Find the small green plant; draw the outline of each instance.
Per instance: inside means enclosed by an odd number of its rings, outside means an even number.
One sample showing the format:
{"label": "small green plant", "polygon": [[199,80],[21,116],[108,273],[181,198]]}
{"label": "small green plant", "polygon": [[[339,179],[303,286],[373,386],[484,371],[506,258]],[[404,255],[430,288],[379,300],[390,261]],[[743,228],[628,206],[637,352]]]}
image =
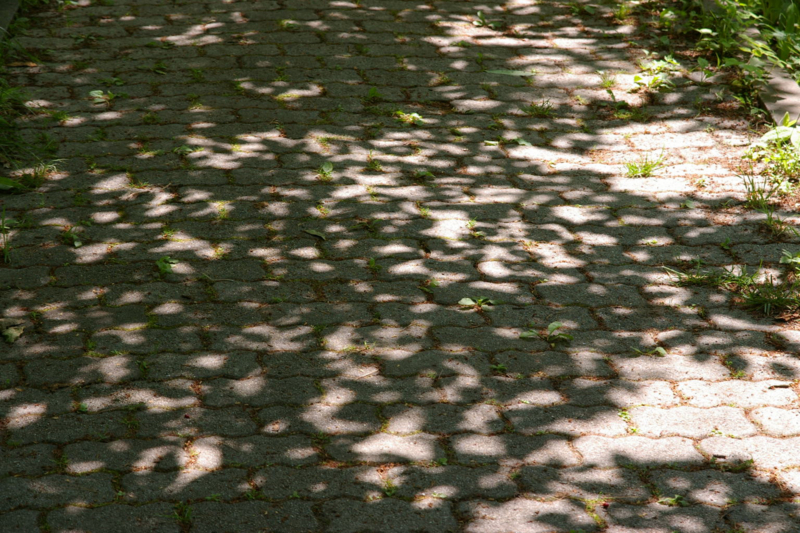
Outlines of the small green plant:
{"label": "small green plant", "polygon": [[596,11],[595,7],[588,5],[584,5],[574,2],[568,5],[572,15],[577,16],[583,14],[593,15]]}
{"label": "small green plant", "polygon": [[296,30],[299,26],[297,22],[289,19],[286,19],[277,21],[278,28],[285,31],[291,31]]}
{"label": "small green plant", "polygon": [[317,175],[320,180],[325,182],[330,181],[334,178],[332,174],[334,169],[332,162],[326,161],[321,165],[317,171]]}
{"label": "small green plant", "polygon": [[627,177],[632,178],[649,177],[653,175],[653,173],[664,166],[664,161],[665,157],[663,151],[656,157],[651,157],[649,154],[639,158],[639,160],[625,163]]}
{"label": "small green plant", "polygon": [[476,219],[470,219],[466,224],[467,229],[470,230],[470,234],[473,238],[480,239],[486,236],[485,232],[475,230],[477,223]]}
{"label": "small green plant", "polygon": [[144,124],[151,125],[160,124],[160,118],[156,112],[147,112],[142,117],[142,121]]}
{"label": "small green plant", "polygon": [[75,227],[68,227],[61,235],[61,239],[64,244],[72,246],[76,248],[82,247],[83,243]]}
{"label": "small green plant", "polygon": [[376,87],[370,87],[367,94],[364,98],[364,102],[373,104],[380,102],[384,99],[384,95],[380,93]]}
{"label": "small green plant", "polygon": [[796,275],[800,270],[800,252],[793,253],[787,250],[783,250],[782,255],[780,259],[780,264],[786,264],[791,271]]}
{"label": "small green plant", "polygon": [[203,149],[202,147],[190,146],[186,145],[182,145],[175,148],[171,152],[182,157],[195,152],[202,151]]}
{"label": "small green plant", "polygon": [[125,84],[123,80],[117,77],[113,77],[109,78],[103,78],[98,81],[107,87],[117,86],[121,86]]}
{"label": "small green plant", "polygon": [[375,234],[379,233],[380,229],[379,225],[379,221],[375,219],[361,219],[350,229],[362,229],[366,231],[371,234]]}
{"label": "small green plant", "polygon": [[631,16],[632,10],[631,5],[625,2],[621,2],[613,12],[613,15],[616,21],[620,23],[625,21],[629,17]]}
{"label": "small green plant", "polygon": [[533,102],[527,106],[521,109],[530,116],[536,118],[551,118],[555,113],[555,109],[551,101],[546,99],[537,103]]}
{"label": "small green plant", "polygon": [[606,71],[600,70],[596,72],[600,78],[600,86],[605,89],[610,89],[614,87],[617,83],[616,77],[613,73]]}
{"label": "small green plant", "polygon": [[543,340],[553,348],[560,343],[570,343],[574,338],[572,335],[558,331],[564,327],[563,323],[555,321],[549,324],[545,332],[539,332],[531,329],[520,334],[520,338],[524,339],[537,337]]}
{"label": "small green plant", "polygon": [[486,310],[492,306],[500,305],[502,302],[498,300],[491,299],[483,297],[477,298],[462,298],[458,303],[463,307],[470,307],[479,309]]}
{"label": "small green plant", "polygon": [[647,77],[639,75],[634,75],[633,82],[637,86],[636,90],[657,91],[671,90],[675,87],[673,82],[671,81],[666,73],[662,73]]}
{"label": "small green plant", "polygon": [[383,268],[382,266],[377,264],[377,262],[375,258],[369,258],[367,268],[371,270],[372,272],[377,273]]}
{"label": "small green plant", "polygon": [[472,24],[477,27],[487,27],[493,30],[498,30],[502,28],[503,24],[499,22],[494,22],[488,21],[482,11],[478,11],[476,15],[476,19],[472,21]]}
{"label": "small green plant", "polygon": [[192,518],[192,512],[191,508],[188,503],[182,502],[175,504],[173,514],[170,516],[180,524],[191,524]]}
{"label": "small green plant", "polygon": [[422,283],[418,288],[424,292],[429,294],[433,294],[433,289],[439,286],[439,282],[434,279],[429,279]]}
{"label": "small green plant", "polygon": [[399,110],[394,112],[395,119],[400,122],[408,126],[421,126],[425,124],[423,117],[417,113],[407,113]]}
{"label": "small green plant", "polygon": [[774,237],[778,239],[782,239],[789,236],[800,236],[800,233],[792,225],[775,214],[774,206],[769,205],[760,211],[767,217],[760,222],[768,232]]}
{"label": "small green plant", "polygon": [[668,355],[666,350],[662,347],[655,347],[649,350],[645,350],[633,349],[634,352],[639,356],[643,355],[648,356],[665,357]]}
{"label": "small green plant", "polygon": [[419,201],[415,204],[418,209],[421,217],[424,218],[430,218],[431,214],[430,208],[426,207]]}
{"label": "small green plant", "polygon": [[391,497],[395,495],[398,489],[391,478],[387,478],[384,483],[383,492],[387,497]]}
{"label": "small green plant", "polygon": [[173,271],[172,267],[180,262],[179,261],[168,256],[163,256],[155,262],[156,266],[161,276],[172,273]]}
{"label": "small green plant", "polygon": [[6,217],[6,213],[5,206],[3,206],[2,215],[0,215],[0,245],[2,246],[3,256],[3,262],[7,264],[11,262],[11,247],[9,237],[9,233],[12,227],[16,226],[18,224],[16,220],[12,219]]}
{"label": "small green plant", "polygon": [[158,61],[152,66],[148,69],[152,72],[159,75],[163,75],[167,74],[168,66],[164,61]]}
{"label": "small green plant", "polygon": [[105,92],[102,90],[94,90],[89,92],[89,96],[94,104],[98,105],[103,104],[110,106],[115,99],[120,96],[110,91]]}
{"label": "small green plant", "polygon": [[426,179],[434,179],[435,175],[431,172],[427,170],[420,169],[416,169],[413,175],[413,179],[418,182],[422,182]]}
{"label": "small green plant", "polygon": [[507,371],[507,367],[503,364],[496,364],[494,365],[490,365],[490,369],[495,372],[499,374],[505,373]]}
{"label": "small green plant", "polygon": [[681,495],[676,495],[672,497],[664,497],[658,500],[658,503],[665,505],[676,507],[681,507],[688,506],[689,502]]}
{"label": "small green plant", "polygon": [[372,149],[367,156],[367,161],[366,170],[377,172],[382,172],[383,168],[381,162],[373,157]]}
{"label": "small green plant", "polygon": [[73,39],[77,45],[90,45],[94,44],[98,41],[104,38],[95,34],[79,34],[73,36]]}

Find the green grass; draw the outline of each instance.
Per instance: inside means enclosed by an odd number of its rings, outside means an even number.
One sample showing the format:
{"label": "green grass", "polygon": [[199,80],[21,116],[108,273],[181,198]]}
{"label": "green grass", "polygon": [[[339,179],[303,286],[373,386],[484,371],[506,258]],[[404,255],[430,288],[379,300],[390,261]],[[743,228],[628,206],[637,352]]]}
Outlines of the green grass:
{"label": "green grass", "polygon": [[533,102],[522,109],[528,115],[535,118],[549,118],[555,115],[555,109],[552,103],[548,100],[543,100],[539,102]]}
{"label": "green grass", "polygon": [[644,156],[635,161],[625,163],[626,167],[626,176],[630,178],[651,177],[656,170],[664,167],[664,161],[665,157],[662,151],[658,156],[654,157],[647,155]]}

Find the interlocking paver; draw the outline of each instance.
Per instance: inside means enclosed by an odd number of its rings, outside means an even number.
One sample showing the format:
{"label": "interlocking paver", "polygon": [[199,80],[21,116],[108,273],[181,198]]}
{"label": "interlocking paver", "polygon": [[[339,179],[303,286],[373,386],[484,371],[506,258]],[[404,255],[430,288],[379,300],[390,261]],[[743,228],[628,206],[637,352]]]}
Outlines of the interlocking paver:
{"label": "interlocking paver", "polygon": [[[681,284],[669,270],[744,264],[776,271],[784,244],[763,233],[758,215],[743,209],[740,157],[754,138],[746,111],[725,88],[723,71],[699,84],[691,48],[674,39],[666,50],[639,7],[622,25],[607,5],[523,0],[477,4],[455,0],[343,2],[115,0],[31,12],[17,39],[41,59],[4,66],[3,78],[26,91],[32,113],[19,122],[21,137],[42,146],[51,138],[57,166],[34,192],[0,196],[9,219],[10,262],[0,262],[0,317],[23,323],[22,337],[0,343],[0,531],[350,532],[371,531],[545,532],[792,531],[798,510],[787,496],[800,493],[797,332],[793,326],[743,309],[729,290]],[[680,62],[671,91],[636,90],[645,51]],[[649,177],[629,177],[625,164],[664,151],[665,165]],[[573,340],[546,336],[556,321]],[[109,101],[95,103],[89,93],[98,89]]]}

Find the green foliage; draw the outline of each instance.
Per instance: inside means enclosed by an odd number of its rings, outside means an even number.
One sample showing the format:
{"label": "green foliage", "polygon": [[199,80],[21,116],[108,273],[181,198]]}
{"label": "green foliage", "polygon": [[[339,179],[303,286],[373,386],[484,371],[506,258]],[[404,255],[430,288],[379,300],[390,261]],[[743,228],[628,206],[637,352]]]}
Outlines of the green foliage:
{"label": "green foliage", "polygon": [[156,266],[159,270],[159,274],[163,276],[163,275],[167,274],[172,273],[172,266],[180,262],[168,256],[163,256],[155,262]]}
{"label": "green foliage", "polygon": [[502,303],[499,300],[495,300],[483,297],[477,298],[463,298],[458,302],[460,306],[467,307],[472,307],[479,308],[485,310],[492,306],[498,305]]}
{"label": "green foliage", "polygon": [[684,286],[702,286],[728,290],[738,295],[742,306],[756,310],[767,316],[771,316],[785,312],[794,312],[800,309],[800,281],[794,276],[796,265],[800,260],[800,255],[784,251],[780,263],[788,265],[789,272],[779,281],[771,275],[761,280],[761,268],[750,274],[745,265],[737,269],[703,270],[701,261],[696,261],[694,270],[684,272],[665,267],[665,270],[676,278],[676,284]]}
{"label": "green foliage", "polygon": [[781,123],[762,136],[759,140],[751,145],[746,155],[747,158],[764,163],[765,167],[763,174],[767,176],[770,182],[779,186],[780,192],[785,193],[790,192],[791,186],[800,180],[800,129],[787,113],[783,118]]}
{"label": "green foliage", "polygon": [[654,157],[647,155],[640,158],[636,161],[626,163],[626,174],[629,178],[650,177],[657,170],[663,167],[665,157],[662,151],[658,156]]}
{"label": "green foliage", "polygon": [[482,11],[478,11],[476,15],[476,20],[473,20],[472,24],[477,27],[485,27],[489,28],[493,30],[498,30],[502,28],[503,24],[498,22],[494,22],[488,21]]}
{"label": "green foliage", "polygon": [[545,332],[538,332],[533,329],[520,333],[520,338],[523,339],[538,337],[546,342],[553,348],[560,343],[568,343],[572,341],[574,337],[569,334],[558,331],[564,327],[563,323],[555,321],[549,324]]}
{"label": "green foliage", "polygon": [[537,103],[533,102],[528,106],[521,109],[530,116],[536,118],[551,118],[555,113],[555,109],[553,105],[550,101],[545,99]]}

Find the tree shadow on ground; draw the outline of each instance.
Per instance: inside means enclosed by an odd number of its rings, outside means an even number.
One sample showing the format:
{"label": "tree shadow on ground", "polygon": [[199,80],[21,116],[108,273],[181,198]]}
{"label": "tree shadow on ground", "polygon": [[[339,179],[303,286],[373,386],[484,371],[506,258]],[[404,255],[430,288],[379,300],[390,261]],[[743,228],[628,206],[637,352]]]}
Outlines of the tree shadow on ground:
{"label": "tree shadow on ground", "polygon": [[[772,322],[743,312],[724,291],[677,287],[662,266],[747,264],[754,268],[764,256],[777,263],[782,246],[758,233],[758,220],[736,207],[742,198],[736,164],[748,136],[728,97],[717,103],[707,88],[680,77],[675,92],[647,96],[629,92],[639,50],[627,41],[650,30],[612,24],[607,5],[593,17],[571,4],[408,2],[350,3],[316,0],[298,6],[273,2],[87,5],[36,20],[23,43],[48,51],[43,66],[14,68],[15,82],[30,89],[39,107],[68,113],[58,128],[43,114],[26,124],[31,137],[46,131],[61,142],[62,169],[33,194],[3,197],[3,204],[24,226],[12,234],[13,262],[0,270],[5,316],[26,321],[26,333],[0,356],[2,435],[0,510],[9,531],[317,531],[791,531],[797,504],[796,411],[797,339]],[[649,178],[625,178],[624,163],[665,150],[668,166]],[[620,71],[614,97],[640,111],[641,122],[618,118],[597,70]],[[557,321],[575,338],[569,344],[519,336]],[[128,97],[94,105],[85,95],[103,85]],[[515,32],[473,26],[478,10]],[[536,68],[532,77],[491,74],[487,70]],[[462,298],[498,300],[485,308],[459,306]],[[64,228],[80,228],[82,247],[64,238]],[[177,262],[159,270],[156,263],[166,256]]]}

